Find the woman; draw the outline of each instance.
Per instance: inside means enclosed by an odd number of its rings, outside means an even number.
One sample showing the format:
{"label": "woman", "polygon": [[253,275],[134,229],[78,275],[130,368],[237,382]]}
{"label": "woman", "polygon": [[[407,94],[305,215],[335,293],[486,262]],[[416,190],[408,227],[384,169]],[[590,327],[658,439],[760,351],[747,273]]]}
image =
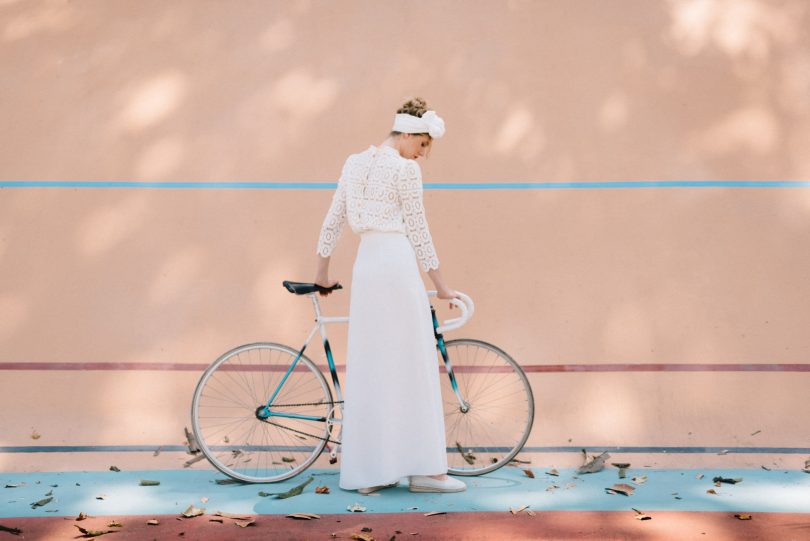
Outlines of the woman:
{"label": "woman", "polygon": [[456,292],[444,283],[424,212],[421,173],[417,160],[428,152],[433,141],[444,134],[444,122],[417,97],[398,109],[391,134],[378,146],[347,157],[330,209],[323,223],[317,250],[319,258],[315,283],[326,288],[338,283],[328,278],[329,259],[346,221],[361,238],[352,276],[340,483],[342,489],[355,489],[365,494],[397,485],[400,478],[409,476],[411,492],[458,492],[467,489],[464,483],[448,476],[443,412],[436,353],[429,304],[417,263],[428,273],[441,299],[456,298]]}

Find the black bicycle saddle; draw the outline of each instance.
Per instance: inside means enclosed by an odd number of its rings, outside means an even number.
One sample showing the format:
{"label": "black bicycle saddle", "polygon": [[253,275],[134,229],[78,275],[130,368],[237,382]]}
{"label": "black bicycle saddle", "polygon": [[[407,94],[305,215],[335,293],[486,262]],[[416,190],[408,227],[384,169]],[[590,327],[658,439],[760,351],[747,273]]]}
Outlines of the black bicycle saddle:
{"label": "black bicycle saddle", "polygon": [[338,283],[329,288],[323,287],[313,283],[301,283],[284,280],[282,285],[290,292],[297,295],[303,295],[317,292],[322,293],[330,292],[335,290],[342,289],[342,285]]}

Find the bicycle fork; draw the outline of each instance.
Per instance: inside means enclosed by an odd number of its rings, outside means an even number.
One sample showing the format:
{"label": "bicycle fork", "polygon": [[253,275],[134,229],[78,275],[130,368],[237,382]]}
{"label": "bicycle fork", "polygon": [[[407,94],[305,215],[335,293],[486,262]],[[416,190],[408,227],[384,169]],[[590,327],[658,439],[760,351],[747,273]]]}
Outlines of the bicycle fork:
{"label": "bicycle fork", "polygon": [[437,346],[441,354],[448,375],[451,383],[451,386],[459,402],[459,408],[462,413],[467,413],[470,408],[470,404],[466,401],[462,395],[456,380],[454,372],[445,346],[443,334],[438,332],[439,324],[435,309],[431,304],[431,313],[434,330],[434,335],[437,342]]}

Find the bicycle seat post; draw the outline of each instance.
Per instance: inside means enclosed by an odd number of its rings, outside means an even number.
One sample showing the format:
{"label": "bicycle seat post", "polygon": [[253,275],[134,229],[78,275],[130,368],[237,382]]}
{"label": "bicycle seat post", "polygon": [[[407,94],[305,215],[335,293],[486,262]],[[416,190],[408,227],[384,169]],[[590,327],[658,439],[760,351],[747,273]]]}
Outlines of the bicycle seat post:
{"label": "bicycle seat post", "polygon": [[320,307],[317,293],[313,293],[308,295],[311,299],[313,304],[313,306],[315,313],[316,321],[321,318],[321,314]]}

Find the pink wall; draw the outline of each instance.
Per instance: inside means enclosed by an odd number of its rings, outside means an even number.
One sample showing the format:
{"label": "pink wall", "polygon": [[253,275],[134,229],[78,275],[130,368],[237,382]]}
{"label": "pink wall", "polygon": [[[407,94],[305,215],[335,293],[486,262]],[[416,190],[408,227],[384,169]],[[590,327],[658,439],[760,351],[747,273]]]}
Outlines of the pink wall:
{"label": "pink wall", "polygon": [[[311,279],[318,228],[331,196],[330,190],[107,188],[105,181],[334,182],[346,155],[383,140],[401,100],[421,94],[447,120],[448,132],[422,165],[426,183],[808,180],[810,174],[810,9],[805,2],[461,1],[392,3],[344,2],[39,2],[6,0],[0,5],[0,181],[99,181],[99,187],[6,187],[0,190],[0,369],[0,446],[178,445],[198,372],[178,370],[29,370],[25,363],[192,363],[208,363],[233,345],[262,339],[299,344],[311,320],[309,305],[281,290],[281,279]],[[492,340],[528,367],[689,363],[695,371],[530,372],[539,412],[529,446],[584,446],[806,448],[807,401],[810,301],[810,187],[732,187],[605,188],[598,184],[575,189],[426,190],[426,205],[445,274],[451,285],[475,297],[479,311],[462,335]],[[176,467],[185,457],[179,453],[0,453],[0,470],[130,467]],[[799,463],[793,454],[646,453],[633,459],[663,465]],[[333,260],[334,276],[348,283],[356,239],[345,235]],[[535,461],[560,465],[580,459],[570,453],[543,453]],[[328,300],[329,312],[346,313],[348,296],[345,291]],[[791,370],[740,371],[754,364],[794,364]],[[334,350],[342,361],[345,337],[334,329]],[[736,365],[733,371],[706,371],[717,364]]]}

